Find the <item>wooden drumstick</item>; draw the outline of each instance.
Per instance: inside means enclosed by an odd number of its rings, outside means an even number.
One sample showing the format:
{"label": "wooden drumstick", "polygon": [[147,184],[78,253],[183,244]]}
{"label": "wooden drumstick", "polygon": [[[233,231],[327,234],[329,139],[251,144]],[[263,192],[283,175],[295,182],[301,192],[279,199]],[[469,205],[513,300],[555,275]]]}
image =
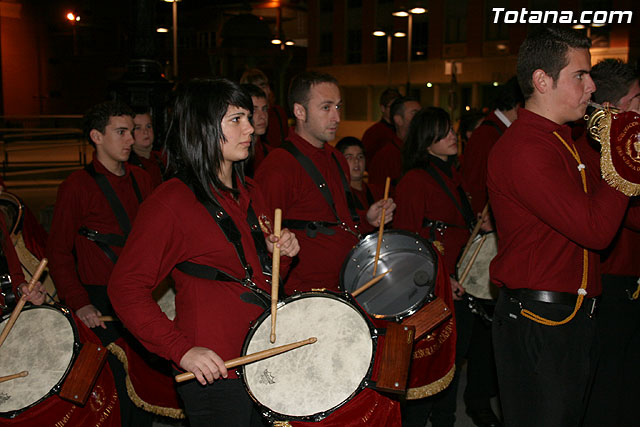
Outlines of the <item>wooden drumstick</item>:
{"label": "wooden drumstick", "polygon": [[[276,318],[278,298],[279,279],[280,257],[280,248],[274,243],[272,258],[272,277],[271,300],[271,327],[270,342],[275,344],[276,338]],[[276,208],[274,215],[274,235],[280,239],[281,234],[282,209]]]}
{"label": "wooden drumstick", "polygon": [[[384,230],[386,208],[383,207],[381,215],[381,219],[379,227],[378,238],[375,257],[374,263],[373,274],[374,278],[376,276],[381,244]],[[390,184],[390,177],[387,177],[386,179],[384,195],[384,201],[388,200],[388,196]]]}
{"label": "wooden drumstick", "polygon": [[112,316],[104,315],[102,316],[98,316],[98,320],[102,322],[117,322],[120,320]]}
{"label": "wooden drumstick", "polygon": [[460,278],[459,283],[462,286],[468,275],[472,266],[476,259],[487,237],[486,233],[485,235],[483,235],[478,245],[474,251],[469,262],[465,268]]}
{"label": "wooden drumstick", "polygon": [[[308,339],[276,347],[247,355],[229,360],[224,363],[226,368],[228,369],[268,358],[294,349],[299,347],[317,342],[317,337],[310,337]],[[192,372],[185,372],[174,377],[176,382],[182,382],[196,378]]]}
{"label": "wooden drumstick", "polygon": [[28,371],[24,371],[11,375],[0,377],[0,383],[14,379],[28,376]]}
{"label": "wooden drumstick", "polygon": [[[18,302],[9,319],[5,327],[0,335],[0,346],[4,343],[11,329],[15,323],[18,317],[26,302],[26,295],[23,295]],[[43,258],[37,268],[28,284],[28,288],[27,293],[31,292],[35,284],[39,279],[47,265],[48,261],[46,258]]]}
{"label": "wooden drumstick", "polygon": [[475,226],[467,243],[465,246],[461,256],[455,269],[459,268],[462,261],[467,254],[471,246],[473,241],[476,237],[480,231],[480,228],[482,224],[482,218],[487,214],[489,207],[489,203],[487,203],[482,211],[480,219]]}
{"label": "wooden drumstick", "polygon": [[372,286],[379,282],[384,276],[392,271],[392,269],[389,269],[389,270],[377,276],[370,280],[362,286],[355,290],[352,294],[353,298],[357,296],[368,289]]}

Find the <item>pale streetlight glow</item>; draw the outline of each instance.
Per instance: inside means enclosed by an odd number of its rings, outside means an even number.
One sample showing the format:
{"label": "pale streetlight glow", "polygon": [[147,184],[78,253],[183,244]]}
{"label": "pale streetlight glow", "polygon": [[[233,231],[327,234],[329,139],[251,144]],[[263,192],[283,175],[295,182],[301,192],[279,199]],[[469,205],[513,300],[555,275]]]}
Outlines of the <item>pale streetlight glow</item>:
{"label": "pale streetlight glow", "polygon": [[386,32],[381,30],[377,30],[372,33],[372,34],[377,37],[381,37],[386,36]]}
{"label": "pale streetlight glow", "polygon": [[394,37],[396,37],[401,38],[406,37],[406,33],[398,31],[394,33]]}
{"label": "pale streetlight glow", "polygon": [[426,85],[426,87],[430,88],[434,85],[430,82],[427,82]]}
{"label": "pale streetlight glow", "polygon": [[285,40],[285,45],[287,46],[291,46],[295,45],[295,42],[292,40],[287,40],[286,42]]}
{"label": "pale streetlight glow", "polygon": [[399,10],[391,13],[393,14],[391,15],[398,17],[405,17],[409,16],[409,12],[403,10]]}
{"label": "pale streetlight glow", "polygon": [[427,12],[428,11],[424,8],[420,7],[415,7],[409,10],[409,12],[413,14],[422,14]]}
{"label": "pale streetlight glow", "polygon": [[166,28],[162,27],[159,28],[158,27],[156,31],[159,33],[167,33],[170,31]]}
{"label": "pale streetlight glow", "polygon": [[282,40],[278,39],[279,38],[275,38],[271,40],[271,43],[275,45],[279,45],[282,44]]}
{"label": "pale streetlight glow", "polygon": [[500,84],[496,81],[495,81],[492,83],[494,87],[500,86],[498,85]]}
{"label": "pale streetlight glow", "polygon": [[66,18],[70,21],[75,21],[76,19],[75,15],[71,12],[69,12],[68,14],[67,12]]}

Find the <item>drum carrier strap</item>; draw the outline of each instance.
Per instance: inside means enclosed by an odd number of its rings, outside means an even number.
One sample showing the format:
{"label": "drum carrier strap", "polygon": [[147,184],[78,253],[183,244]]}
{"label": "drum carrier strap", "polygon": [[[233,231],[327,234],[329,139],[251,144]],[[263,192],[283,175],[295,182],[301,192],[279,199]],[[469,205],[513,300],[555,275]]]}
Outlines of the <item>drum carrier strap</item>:
{"label": "drum carrier strap", "polygon": [[[245,272],[245,276],[242,280],[214,267],[189,261],[184,261],[176,265],[177,270],[194,277],[208,280],[238,283],[250,290],[257,299],[247,300],[243,298],[244,301],[256,304],[267,308],[270,303],[270,297],[268,293],[258,287],[252,280],[253,270],[246,260],[245,254],[241,242],[241,234],[233,220],[219,203],[215,204],[211,202],[198,199],[203,205],[224,234],[227,241],[233,245],[236,253]],[[266,276],[271,276],[270,259],[264,237],[254,210],[250,202],[247,213],[247,220],[263,272]],[[176,176],[195,194],[193,187],[185,181],[184,177]]]}
{"label": "drum carrier strap", "polygon": [[[331,192],[323,176],[310,159],[301,152],[291,141],[288,140],[283,143],[282,148],[289,152],[296,159],[311,178],[331,209],[335,217],[337,222],[319,221],[297,220],[286,219],[282,221],[284,226],[293,229],[304,229],[309,237],[313,238],[319,232],[324,234],[331,235],[336,231],[327,228],[333,226],[341,226],[347,230],[346,224],[339,218]],[[336,164],[345,193],[347,203],[352,220],[356,224],[360,223],[360,218],[356,210],[356,199],[352,192],[343,170],[339,162],[334,153],[332,153],[332,157]]]}
{"label": "drum carrier strap", "polygon": [[[457,186],[457,190],[460,196],[461,204],[460,204],[444,181],[441,175],[434,169],[432,165],[428,165],[425,169],[445,192],[454,204],[463,217],[467,228],[472,231],[475,221],[472,208],[464,191],[460,185]],[[448,227],[454,227],[461,228],[459,225],[449,224],[442,221],[432,220],[425,218],[423,220],[423,227],[430,227],[430,234],[431,240],[435,240],[435,231],[445,229]]]}
{"label": "drum carrier strap", "polygon": [[[79,234],[94,242],[115,265],[118,258],[110,246],[123,247],[131,230],[131,222],[125,209],[106,176],[97,172],[92,162],[85,167],[85,171],[95,180],[109,204],[123,233],[122,235],[110,233],[101,233],[96,230],[92,230],[85,226],[80,227],[78,231]],[[133,189],[140,205],[143,199],[133,172],[130,172],[131,180]]]}

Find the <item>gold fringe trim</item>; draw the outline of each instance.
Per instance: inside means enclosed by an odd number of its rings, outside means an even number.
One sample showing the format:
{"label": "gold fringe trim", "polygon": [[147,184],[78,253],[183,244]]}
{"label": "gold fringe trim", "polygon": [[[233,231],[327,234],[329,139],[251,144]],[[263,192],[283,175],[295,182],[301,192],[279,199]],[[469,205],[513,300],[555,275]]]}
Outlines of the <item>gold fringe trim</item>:
{"label": "gold fringe trim", "polygon": [[273,424],[274,427],[291,427],[291,425],[289,421],[274,421]]}
{"label": "gold fringe trim", "polygon": [[611,154],[610,133],[612,116],[611,112],[607,111],[604,118],[600,122],[598,127],[601,143],[601,171],[603,179],[611,186],[629,197],[640,195],[640,185],[629,181],[621,177],[614,167]]}
{"label": "gold fringe trim", "polygon": [[411,388],[407,390],[406,399],[409,400],[413,400],[431,396],[436,394],[442,391],[449,386],[454,376],[456,367],[454,364],[450,371],[446,375],[440,379],[430,384],[423,386],[415,388]]}
{"label": "gold fringe trim", "polygon": [[119,359],[123,364],[126,374],[126,384],[128,395],[135,405],[144,410],[155,414],[176,419],[184,419],[185,417],[184,411],[180,409],[165,407],[150,404],[141,399],[137,394],[130,379],[128,365],[128,360],[125,352],[121,347],[114,343],[110,343],[106,348]]}

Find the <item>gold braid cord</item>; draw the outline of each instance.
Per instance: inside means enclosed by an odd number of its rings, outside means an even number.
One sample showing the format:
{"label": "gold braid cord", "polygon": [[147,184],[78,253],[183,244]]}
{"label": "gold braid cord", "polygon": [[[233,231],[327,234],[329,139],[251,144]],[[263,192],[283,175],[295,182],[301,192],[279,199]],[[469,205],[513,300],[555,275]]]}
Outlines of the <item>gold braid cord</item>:
{"label": "gold braid cord", "polygon": [[610,134],[612,114],[608,109],[603,118],[598,125],[598,132],[600,136],[601,148],[601,171],[603,179],[611,186],[629,197],[640,195],[640,185],[629,181],[620,176],[613,164],[611,149]]}
{"label": "gold braid cord", "polygon": [[455,370],[455,363],[450,371],[444,376],[438,380],[424,386],[413,388],[407,389],[406,400],[413,400],[431,396],[436,394],[442,391],[449,386],[454,376]]}
{"label": "gold braid cord", "polygon": [[[578,291],[578,295],[573,312],[566,318],[560,321],[554,321],[538,315],[526,309],[522,309],[520,313],[525,317],[538,323],[549,326],[557,326],[565,324],[572,320],[580,308],[582,304],[586,291],[588,276],[588,250],[583,248],[583,270],[581,284]],[[553,133],[562,143],[576,161],[577,163],[583,186],[583,191],[587,194],[587,186],[585,168],[575,147],[576,146],[570,147],[567,143],[555,130]]]}
{"label": "gold braid cord", "polygon": [[185,417],[184,411],[180,409],[165,407],[150,404],[141,399],[136,392],[130,379],[129,373],[128,360],[125,352],[121,347],[114,343],[110,343],[107,347],[108,350],[118,358],[123,365],[126,373],[126,385],[128,394],[130,398],[135,405],[144,410],[155,414],[176,419],[184,419]]}

